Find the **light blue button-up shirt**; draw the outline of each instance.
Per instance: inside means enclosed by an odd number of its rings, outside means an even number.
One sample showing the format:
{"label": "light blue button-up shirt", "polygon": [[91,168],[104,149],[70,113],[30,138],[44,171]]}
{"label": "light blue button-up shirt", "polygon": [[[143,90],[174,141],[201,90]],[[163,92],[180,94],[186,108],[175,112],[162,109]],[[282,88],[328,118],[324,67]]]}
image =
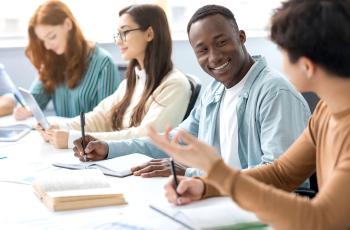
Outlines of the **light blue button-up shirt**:
{"label": "light blue button-up shirt", "polygon": [[[308,105],[304,99],[283,76],[267,67],[265,58],[258,56],[254,56],[255,63],[251,68],[247,74],[245,84],[240,94],[236,110],[237,114],[238,130],[238,154],[242,169],[254,167],[262,164],[269,163],[278,158],[294,141],[306,127],[310,112]],[[212,146],[216,143],[220,143],[220,135],[216,132],[218,123],[220,103],[225,90],[224,85],[214,79],[206,89],[196,106],[187,119],[171,132],[173,136],[179,128],[184,129],[201,140]],[[111,158],[136,152],[145,154],[154,158],[159,158],[168,157],[165,153],[152,144],[148,138],[140,138],[129,140],[108,142],[109,148],[108,158]],[[185,171],[187,176],[201,175],[202,173],[196,169],[190,168]],[[221,154],[219,148],[217,153]]]}

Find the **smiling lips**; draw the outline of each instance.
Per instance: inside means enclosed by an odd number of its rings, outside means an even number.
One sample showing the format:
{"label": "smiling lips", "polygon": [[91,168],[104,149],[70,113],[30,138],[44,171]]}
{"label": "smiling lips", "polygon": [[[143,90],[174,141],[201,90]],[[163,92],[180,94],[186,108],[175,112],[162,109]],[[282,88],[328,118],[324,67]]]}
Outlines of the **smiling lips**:
{"label": "smiling lips", "polygon": [[231,61],[232,60],[228,60],[228,61],[221,65],[216,67],[209,67],[209,69],[215,72],[223,72],[227,70],[229,68],[226,68],[230,65]]}
{"label": "smiling lips", "polygon": [[120,48],[120,52],[123,53],[128,49],[126,48]]}

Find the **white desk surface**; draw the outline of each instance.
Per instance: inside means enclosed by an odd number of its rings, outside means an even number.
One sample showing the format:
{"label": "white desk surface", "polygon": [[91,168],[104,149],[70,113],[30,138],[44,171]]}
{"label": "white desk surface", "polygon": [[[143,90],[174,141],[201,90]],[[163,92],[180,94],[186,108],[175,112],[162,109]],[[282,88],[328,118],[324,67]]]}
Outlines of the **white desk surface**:
{"label": "white desk surface", "polygon": [[[53,170],[66,170],[56,168],[50,165],[54,162],[79,162],[74,156],[72,150],[60,150],[56,149],[51,145],[43,141],[38,132],[33,131],[17,142],[0,142],[0,156],[5,156],[8,158],[0,159],[0,229],[185,229],[183,226],[176,223],[168,218],[149,208],[149,204],[158,204],[165,207],[175,208],[166,201],[163,186],[168,178],[144,178],[132,176],[122,178],[108,177],[112,184],[120,188],[126,199],[128,205],[77,210],[75,211],[52,212],[47,209],[34,194],[31,185],[27,184],[16,183],[24,180],[30,183],[35,175]],[[206,220],[210,223],[212,218],[215,223],[221,218],[226,218],[229,222],[231,215],[223,217],[215,206],[215,202],[228,203],[233,209],[232,217],[243,215],[248,215],[250,220],[255,218],[255,216],[240,209],[227,198],[216,198],[211,201],[202,201],[182,208],[188,209],[192,207],[201,209],[201,215],[207,216]],[[203,213],[203,210],[216,210],[213,212]],[[222,214],[226,210],[221,210]]]}

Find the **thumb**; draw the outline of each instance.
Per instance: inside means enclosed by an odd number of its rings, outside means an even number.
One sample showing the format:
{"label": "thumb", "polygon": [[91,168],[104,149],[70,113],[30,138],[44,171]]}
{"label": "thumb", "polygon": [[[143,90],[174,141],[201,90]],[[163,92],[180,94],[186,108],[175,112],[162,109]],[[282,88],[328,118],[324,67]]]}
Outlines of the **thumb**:
{"label": "thumb", "polygon": [[87,153],[90,153],[96,149],[98,145],[98,141],[92,141],[88,143],[85,149],[86,154]]}
{"label": "thumb", "polygon": [[189,191],[190,184],[188,180],[184,180],[180,181],[180,182],[176,190],[180,195],[185,193],[188,189]]}
{"label": "thumb", "polygon": [[176,204],[179,205],[184,205],[192,202],[191,196],[190,198],[189,196],[187,197],[181,196],[183,197],[178,197],[176,201]]}

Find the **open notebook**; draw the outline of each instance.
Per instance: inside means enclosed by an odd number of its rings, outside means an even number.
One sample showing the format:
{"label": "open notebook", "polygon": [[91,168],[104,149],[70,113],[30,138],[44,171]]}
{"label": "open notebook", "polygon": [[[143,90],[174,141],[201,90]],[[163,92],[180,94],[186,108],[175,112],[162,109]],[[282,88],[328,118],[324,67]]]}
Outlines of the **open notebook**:
{"label": "open notebook", "polygon": [[182,206],[178,206],[170,204],[151,204],[150,208],[180,224],[187,229],[233,229],[241,230],[244,229],[268,229],[267,225],[260,223],[254,213],[248,212],[242,209],[228,197],[216,197],[195,202]]}
{"label": "open notebook", "polygon": [[136,153],[131,154],[106,160],[89,162],[84,162],[77,164],[57,163],[53,163],[54,166],[63,168],[72,169],[90,169],[95,168],[99,169],[106,175],[119,177],[123,177],[128,176],[132,174],[130,169],[135,166],[137,166],[147,162],[151,160],[152,158],[142,154]]}

